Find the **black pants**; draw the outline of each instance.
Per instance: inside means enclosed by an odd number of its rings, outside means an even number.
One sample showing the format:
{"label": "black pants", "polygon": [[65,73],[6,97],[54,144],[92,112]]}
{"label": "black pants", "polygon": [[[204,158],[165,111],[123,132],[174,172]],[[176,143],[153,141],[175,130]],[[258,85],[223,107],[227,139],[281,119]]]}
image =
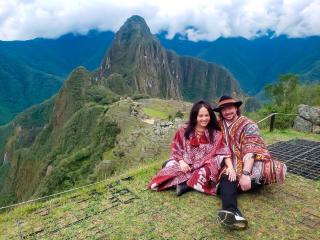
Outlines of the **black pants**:
{"label": "black pants", "polygon": [[[228,175],[223,174],[221,177],[219,186],[218,190],[218,194],[222,195],[221,196],[222,202],[222,209],[227,210],[237,210],[237,194],[242,192],[238,187],[238,181],[236,181],[232,182],[228,180]],[[250,191],[253,190],[253,191],[257,190],[261,188],[262,184],[257,184],[253,182],[251,184],[252,187]]]}

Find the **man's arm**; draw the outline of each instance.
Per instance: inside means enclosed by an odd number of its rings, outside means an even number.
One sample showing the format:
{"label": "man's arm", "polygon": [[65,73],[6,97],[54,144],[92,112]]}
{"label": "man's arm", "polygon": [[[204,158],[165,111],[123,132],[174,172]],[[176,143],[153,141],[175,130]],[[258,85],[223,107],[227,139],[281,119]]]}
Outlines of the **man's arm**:
{"label": "man's arm", "polygon": [[246,174],[251,173],[254,161],[253,154],[251,153],[249,153],[245,155],[244,160],[243,174],[240,176],[239,181],[240,187],[242,190],[243,191],[247,191],[251,189],[251,180],[250,175],[246,175]]}
{"label": "man's arm", "polygon": [[242,146],[243,144],[243,149],[245,156],[244,154],[243,161],[244,165],[243,166],[243,172],[239,179],[240,188],[244,191],[247,191],[251,189],[251,180],[250,175],[255,159],[255,153],[251,152],[252,148],[247,148],[247,143],[250,147],[252,141],[257,142],[263,141],[262,140],[260,136],[260,132],[258,126],[254,123],[247,125],[244,130],[244,136]]}
{"label": "man's arm", "polygon": [[249,153],[245,155],[243,159],[244,163],[243,171],[250,172],[252,171],[252,169],[254,161],[254,155],[253,153]]}

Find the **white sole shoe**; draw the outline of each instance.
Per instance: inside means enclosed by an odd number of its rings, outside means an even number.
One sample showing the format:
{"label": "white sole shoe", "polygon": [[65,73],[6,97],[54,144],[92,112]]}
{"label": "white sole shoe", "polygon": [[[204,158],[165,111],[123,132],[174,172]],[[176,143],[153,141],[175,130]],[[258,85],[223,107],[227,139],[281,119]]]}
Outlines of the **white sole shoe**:
{"label": "white sole shoe", "polygon": [[230,211],[224,210],[219,210],[218,212],[217,221],[222,225],[231,229],[244,229],[247,227],[248,223],[246,219]]}

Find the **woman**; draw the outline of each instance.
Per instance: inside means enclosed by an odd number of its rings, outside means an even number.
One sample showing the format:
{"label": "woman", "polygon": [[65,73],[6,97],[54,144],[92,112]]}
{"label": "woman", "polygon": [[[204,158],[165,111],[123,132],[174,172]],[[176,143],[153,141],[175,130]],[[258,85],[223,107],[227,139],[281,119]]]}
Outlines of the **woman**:
{"label": "woman", "polygon": [[188,123],[180,127],[177,131],[171,145],[171,156],[164,166],[152,180],[148,186],[149,189],[159,191],[176,186],[176,195],[180,196],[191,188],[196,190],[202,192],[212,195],[216,195],[216,185],[218,181],[221,168],[225,166],[225,171],[231,181],[235,181],[236,175],[230,157],[230,152],[226,145],[223,137],[210,104],[204,101],[199,101],[193,105],[190,114]]}

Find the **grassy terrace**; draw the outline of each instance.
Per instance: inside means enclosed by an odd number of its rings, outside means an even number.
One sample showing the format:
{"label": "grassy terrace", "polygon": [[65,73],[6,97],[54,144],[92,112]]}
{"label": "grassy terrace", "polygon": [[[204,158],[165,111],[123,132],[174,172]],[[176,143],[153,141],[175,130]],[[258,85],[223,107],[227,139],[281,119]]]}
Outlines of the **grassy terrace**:
{"label": "grassy terrace", "polygon": [[[100,183],[44,201],[28,204],[0,213],[0,239],[257,239],[317,239],[320,234],[320,211],[319,207],[320,189],[320,181],[313,181],[289,173],[285,185],[267,186],[258,193],[252,193],[244,194],[239,197],[239,204],[249,221],[249,228],[243,231],[230,231],[219,226],[215,220],[216,210],[220,208],[220,199],[195,192],[190,192],[178,198],[173,190],[166,191],[159,193],[146,190],[146,186],[150,179],[158,170],[162,161],[158,160],[131,170],[122,175],[108,179]],[[320,135],[302,134],[289,130],[270,133],[262,131],[264,137],[268,144],[295,138],[302,138],[320,141]]]}

